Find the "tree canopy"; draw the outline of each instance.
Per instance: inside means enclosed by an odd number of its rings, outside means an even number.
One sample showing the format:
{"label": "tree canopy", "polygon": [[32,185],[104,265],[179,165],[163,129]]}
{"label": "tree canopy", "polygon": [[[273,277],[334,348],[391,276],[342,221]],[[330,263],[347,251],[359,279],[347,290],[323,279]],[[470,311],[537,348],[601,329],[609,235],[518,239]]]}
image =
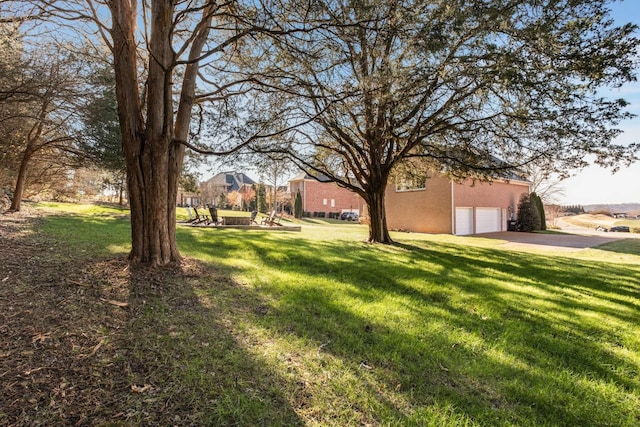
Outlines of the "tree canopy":
{"label": "tree canopy", "polygon": [[127,185],[131,213],[132,239],[131,262],[163,267],[181,260],[175,238],[175,215],[178,181],[185,157],[185,147],[194,143],[190,141],[194,107],[210,102],[219,103],[223,112],[226,101],[234,93],[234,82],[227,82],[218,77],[224,67],[225,49],[234,49],[239,41],[258,26],[254,5],[250,2],[244,6],[235,1],[221,2],[198,0],[145,0],[33,0],[10,2],[9,14],[31,18],[35,10],[49,32],[55,25],[64,30],[56,33],[59,38],[81,36],[108,49],[113,59],[118,119],[127,173]]}
{"label": "tree canopy", "polygon": [[45,188],[55,180],[64,177],[71,166],[76,165],[81,153],[78,148],[78,99],[83,98],[82,66],[78,58],[53,44],[44,42],[36,49],[31,47],[27,52],[19,26],[13,23],[0,24],[0,36],[3,60],[0,69],[0,138],[0,184],[14,184],[13,198],[10,210],[19,212],[24,191],[28,184],[39,183]]}
{"label": "tree canopy", "polygon": [[2,4],[0,20],[47,18],[47,25],[65,26],[58,38],[78,31],[88,40],[105,45],[112,54],[119,124],[126,164],[132,223],[132,261],[160,266],[181,260],[175,239],[175,203],[179,176],[187,147],[203,153],[227,153],[247,148],[260,153],[283,153],[310,174],[323,174],[365,198],[370,218],[370,242],[391,242],[385,219],[384,192],[395,170],[415,157],[421,164],[456,179],[505,177],[524,164],[535,163],[557,172],[585,165],[587,155],[599,164],[614,167],[634,159],[638,147],[615,145],[616,125],[628,116],[625,100],[602,99],[597,90],[634,80],[639,45],[635,25],[614,26],[607,7],[611,0],[306,0],[261,0],[218,2],[206,0],[18,0]]}
{"label": "tree canopy", "polygon": [[634,25],[614,26],[604,0],[562,1],[406,0],[391,2],[380,0],[316,0],[301,7],[299,2],[279,1],[268,10],[285,30],[304,23],[306,31],[256,38],[250,55],[243,51],[238,60],[245,72],[261,85],[263,102],[251,117],[258,117],[251,138],[268,137],[279,131],[289,135],[279,147],[256,143],[257,150],[286,152],[299,166],[312,173],[321,173],[364,197],[371,217],[370,241],[389,242],[384,209],[384,191],[394,169],[405,160],[418,157],[431,167],[456,179],[469,178],[489,179],[509,177],[509,172],[533,162],[560,173],[586,165],[585,156],[591,156],[599,164],[614,167],[635,157],[636,147],[613,144],[619,121],[628,117],[625,101],[601,98],[597,89],[607,86],[618,86],[635,79],[638,44]]}

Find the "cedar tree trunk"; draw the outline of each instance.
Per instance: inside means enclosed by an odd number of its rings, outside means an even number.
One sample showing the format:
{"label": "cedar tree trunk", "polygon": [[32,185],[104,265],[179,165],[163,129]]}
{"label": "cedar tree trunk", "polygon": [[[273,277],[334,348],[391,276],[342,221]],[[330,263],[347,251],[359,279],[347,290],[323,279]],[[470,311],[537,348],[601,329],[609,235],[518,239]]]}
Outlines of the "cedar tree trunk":
{"label": "cedar tree trunk", "polygon": [[131,215],[132,248],[130,255],[131,262],[148,264],[152,266],[161,266],[181,261],[175,238],[175,193],[172,198],[171,190],[177,187],[177,173],[170,167],[171,157],[169,148],[173,143],[173,113],[171,103],[171,79],[173,58],[171,52],[169,34],[172,16],[170,2],[153,1],[151,12],[152,29],[149,44],[149,64],[147,84],[146,121],[139,91],[136,33],[137,1],[113,0],[110,5],[114,23],[112,30],[118,112],[127,171],[127,183]]}
{"label": "cedar tree trunk", "polygon": [[138,16],[136,0],[112,0],[109,4],[113,18],[112,36],[118,112],[127,171],[127,183],[131,214],[132,249],[130,255],[130,262],[158,267],[180,262],[181,258],[176,244],[176,203],[179,175],[181,171],[185,150],[181,141],[187,140],[198,68],[198,61],[209,32],[209,7],[203,10],[203,25],[199,27],[193,40],[189,56],[190,62],[185,68],[182,77],[181,95],[174,123],[173,86],[179,78],[175,72],[175,56],[171,47],[173,25],[174,3],[163,0],[151,0],[150,38],[148,42],[148,74],[146,80],[146,102],[141,102],[136,47],[136,24]]}
{"label": "cedar tree trunk", "polygon": [[371,168],[371,174],[369,178],[369,184],[366,186],[362,195],[367,205],[370,222],[369,227],[369,237],[368,241],[371,243],[378,243],[389,244],[393,243],[388,231],[386,218],[385,199],[385,193],[389,175],[388,168]]}
{"label": "cedar tree trunk", "polygon": [[9,211],[17,212],[21,210],[21,203],[23,196],[26,183],[29,162],[33,154],[32,150],[28,147],[24,154],[21,161],[18,174],[14,191],[11,205]]}

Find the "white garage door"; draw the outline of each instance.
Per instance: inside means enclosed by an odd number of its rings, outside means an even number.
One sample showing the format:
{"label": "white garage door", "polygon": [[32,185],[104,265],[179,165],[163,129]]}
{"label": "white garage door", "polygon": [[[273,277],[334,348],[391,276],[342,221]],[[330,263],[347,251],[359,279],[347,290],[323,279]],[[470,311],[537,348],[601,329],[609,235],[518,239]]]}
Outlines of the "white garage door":
{"label": "white garage door", "polygon": [[457,235],[468,235],[473,234],[473,208],[456,208],[455,211],[456,224],[455,233]]}
{"label": "white garage door", "polygon": [[484,233],[495,232],[501,231],[501,212],[500,208],[476,208],[476,234]]}

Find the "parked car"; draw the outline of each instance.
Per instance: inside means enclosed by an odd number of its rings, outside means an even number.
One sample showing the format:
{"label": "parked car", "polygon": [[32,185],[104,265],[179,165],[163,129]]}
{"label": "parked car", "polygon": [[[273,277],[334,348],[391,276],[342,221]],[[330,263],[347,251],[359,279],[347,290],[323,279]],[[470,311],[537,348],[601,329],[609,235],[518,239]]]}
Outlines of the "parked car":
{"label": "parked car", "polygon": [[343,212],[340,217],[341,220],[354,221],[359,221],[359,217],[358,213],[354,212]]}
{"label": "parked car", "polygon": [[614,226],[609,229],[610,232],[630,232],[630,228],[627,226]]}
{"label": "parked car", "polygon": [[597,231],[602,231],[607,232],[608,230],[609,229],[601,225],[599,225],[594,229]]}

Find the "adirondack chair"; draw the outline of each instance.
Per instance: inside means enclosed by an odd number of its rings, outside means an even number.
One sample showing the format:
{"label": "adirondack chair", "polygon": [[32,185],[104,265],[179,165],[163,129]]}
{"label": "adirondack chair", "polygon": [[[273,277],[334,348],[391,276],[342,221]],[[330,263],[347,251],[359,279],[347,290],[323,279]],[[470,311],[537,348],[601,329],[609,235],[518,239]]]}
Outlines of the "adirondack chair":
{"label": "adirondack chair", "polygon": [[271,211],[270,215],[261,219],[260,225],[270,225],[270,224],[273,220],[275,217],[277,212],[274,210],[275,211]]}
{"label": "adirondack chair", "polygon": [[281,221],[284,215],[284,211],[283,211],[279,213],[281,214],[275,216],[270,225],[282,226]]}
{"label": "adirondack chair", "polygon": [[195,207],[192,207],[193,210],[195,215],[195,218],[192,224],[199,224],[203,223],[208,224],[210,223],[210,220],[208,216],[203,214],[200,214]]}
{"label": "adirondack chair", "polygon": [[210,215],[211,223],[215,224],[213,225],[218,225],[220,221],[219,220],[217,213],[217,209],[214,207],[210,207],[208,208]]}
{"label": "adirondack chair", "polygon": [[284,212],[281,212],[279,215],[276,211],[272,211],[269,217],[265,217],[260,224],[264,225],[273,226],[279,226],[283,225],[279,222],[283,219]]}
{"label": "adirondack chair", "polygon": [[192,213],[192,209],[188,203],[185,207],[189,218],[185,220],[179,221],[178,222],[178,223],[187,224],[193,224],[198,218],[194,216],[193,211]]}

